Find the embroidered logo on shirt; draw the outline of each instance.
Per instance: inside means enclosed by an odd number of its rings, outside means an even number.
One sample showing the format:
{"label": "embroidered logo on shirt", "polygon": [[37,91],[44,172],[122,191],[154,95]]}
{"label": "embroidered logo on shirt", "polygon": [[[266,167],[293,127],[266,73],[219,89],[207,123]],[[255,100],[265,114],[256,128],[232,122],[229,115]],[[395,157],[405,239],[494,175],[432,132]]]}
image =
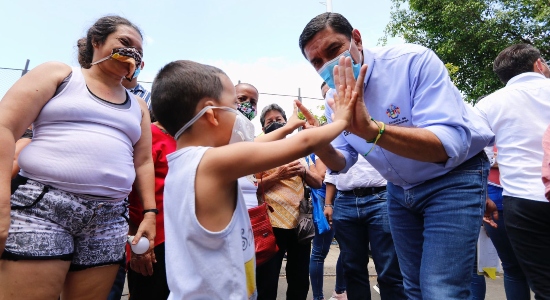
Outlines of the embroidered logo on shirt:
{"label": "embroidered logo on shirt", "polygon": [[400,112],[400,108],[392,104],[386,111],[386,113],[391,119],[395,119],[399,117]]}

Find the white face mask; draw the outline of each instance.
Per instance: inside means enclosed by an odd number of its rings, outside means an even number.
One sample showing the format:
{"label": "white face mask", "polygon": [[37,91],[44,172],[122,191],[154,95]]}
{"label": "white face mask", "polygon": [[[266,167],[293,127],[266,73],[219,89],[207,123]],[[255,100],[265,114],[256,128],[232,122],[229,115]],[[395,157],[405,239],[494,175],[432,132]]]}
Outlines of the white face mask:
{"label": "white face mask", "polygon": [[220,109],[232,112],[236,114],[235,124],[233,125],[232,134],[228,144],[245,141],[254,141],[254,126],[250,120],[237,110],[232,108],[228,107],[206,106],[195,116],[176,133],[174,137],[175,137],[176,141],[181,135],[186,130],[192,125],[209,109]]}

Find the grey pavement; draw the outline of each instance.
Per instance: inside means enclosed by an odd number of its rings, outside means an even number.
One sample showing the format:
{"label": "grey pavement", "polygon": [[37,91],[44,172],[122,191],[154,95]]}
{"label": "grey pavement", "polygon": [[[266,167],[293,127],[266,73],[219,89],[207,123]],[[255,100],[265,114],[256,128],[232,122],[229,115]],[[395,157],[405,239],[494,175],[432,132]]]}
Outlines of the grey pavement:
{"label": "grey pavement", "polygon": [[[333,291],[335,284],[335,276],[336,272],[335,269],[340,250],[337,245],[332,245],[325,261],[324,272],[324,278],[323,291],[325,299],[329,299]],[[485,300],[502,300],[506,299],[504,288],[503,278],[501,274],[494,280],[486,278],[486,288],[487,290]],[[277,300],[282,300],[286,299],[285,295],[287,286],[285,269],[286,261],[283,261],[279,280]],[[372,259],[369,261],[368,268],[370,277],[371,293],[371,300],[380,300],[380,295],[371,288],[376,284],[376,271]],[[122,300],[128,300],[128,291],[126,285],[124,290]],[[312,299],[311,286],[307,299]],[[533,294],[530,299],[534,299]]]}

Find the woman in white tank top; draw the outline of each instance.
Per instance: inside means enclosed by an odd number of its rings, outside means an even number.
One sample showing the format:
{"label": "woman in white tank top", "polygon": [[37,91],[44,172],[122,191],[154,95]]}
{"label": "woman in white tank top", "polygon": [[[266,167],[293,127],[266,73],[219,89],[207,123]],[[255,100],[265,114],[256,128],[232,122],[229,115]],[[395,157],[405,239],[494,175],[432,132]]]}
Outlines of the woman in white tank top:
{"label": "woman in white tank top", "polygon": [[[155,236],[155,219],[154,180],[149,113],[145,102],[128,93],[120,82],[137,76],[142,65],[142,36],[140,30],[126,19],[116,16],[107,16],[99,19],[88,31],[87,37],[78,41],[80,68],[72,68],[60,62],[49,62],[38,66],[17,81],[0,102],[0,271],[0,299],[57,299],[61,293],[62,298],[106,299],[112,285],[123,255],[128,228],[124,200],[134,185],[143,202],[144,218],[135,237],[146,236],[152,249]],[[34,133],[33,141],[19,155],[21,171],[11,184],[11,197],[9,191],[15,142],[32,122]]]}

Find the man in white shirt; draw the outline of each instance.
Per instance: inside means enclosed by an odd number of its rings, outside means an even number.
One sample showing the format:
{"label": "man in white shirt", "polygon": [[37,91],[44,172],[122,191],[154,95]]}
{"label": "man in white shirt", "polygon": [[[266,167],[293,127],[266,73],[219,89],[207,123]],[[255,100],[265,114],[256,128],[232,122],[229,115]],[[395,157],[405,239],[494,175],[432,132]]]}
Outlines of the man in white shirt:
{"label": "man in white shirt", "polygon": [[[344,274],[348,299],[371,299],[368,269],[368,259],[369,241],[371,245],[373,259],[378,276],[377,281],[383,299],[389,296],[393,299],[407,299],[404,293],[403,280],[390,229],[387,207],[387,201],[386,180],[363,157],[359,157],[356,164],[351,167],[346,174],[332,175],[327,171],[325,178],[327,185],[325,208],[325,215],[335,230],[335,235],[341,249]],[[334,189],[338,190],[335,198]],[[334,199],[334,205],[330,202]]]}
{"label": "man in white shirt", "polygon": [[544,197],[544,186],[541,180],[541,166],[543,154],[542,145],[542,136],[550,121],[550,79],[550,71],[548,64],[544,62],[538,49],[528,44],[517,44],[504,49],[494,61],[493,69],[500,79],[506,86],[483,99],[475,106],[478,113],[495,134],[501,183],[504,189],[504,199],[503,204],[506,229],[515,253],[537,299],[550,299],[550,260],[547,255],[550,251],[550,204]]}

